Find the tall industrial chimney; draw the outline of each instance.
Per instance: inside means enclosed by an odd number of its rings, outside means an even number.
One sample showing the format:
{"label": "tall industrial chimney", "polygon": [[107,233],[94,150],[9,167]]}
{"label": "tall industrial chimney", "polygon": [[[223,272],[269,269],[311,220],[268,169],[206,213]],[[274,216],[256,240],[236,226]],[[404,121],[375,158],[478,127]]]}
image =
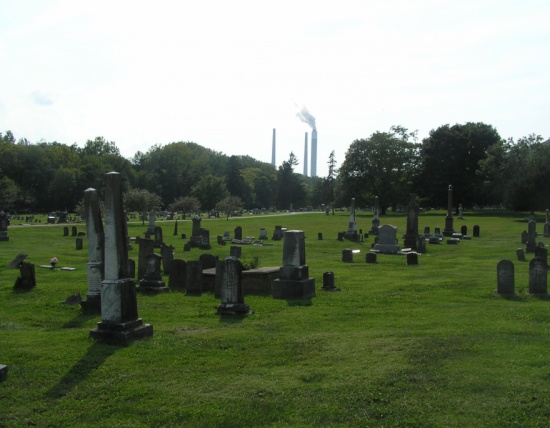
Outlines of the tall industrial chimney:
{"label": "tall industrial chimney", "polygon": [[276,166],[276,130],[277,129],[273,128],[272,147],[272,160],[271,162],[274,167]]}
{"label": "tall industrial chimney", "polygon": [[313,129],[312,133],[311,146],[311,177],[315,177],[317,176],[316,172],[317,156],[317,133],[316,129]]}
{"label": "tall industrial chimney", "polygon": [[303,175],[307,177],[308,175],[308,132],[305,132],[305,137],[304,156],[304,160]]}

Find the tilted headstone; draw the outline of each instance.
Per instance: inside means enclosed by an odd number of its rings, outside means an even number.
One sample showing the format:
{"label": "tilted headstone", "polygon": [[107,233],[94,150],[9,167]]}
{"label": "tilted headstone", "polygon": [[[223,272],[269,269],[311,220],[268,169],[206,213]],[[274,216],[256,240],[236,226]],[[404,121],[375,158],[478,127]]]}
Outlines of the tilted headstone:
{"label": "tilted headstone", "polygon": [[514,269],[514,265],[512,261],[508,260],[501,260],[497,265],[497,288],[496,293],[501,294],[514,294],[515,292]]}
{"label": "tilted headstone", "polygon": [[128,258],[126,217],[124,213],[120,174],[116,172],[106,173],[105,208],[105,278],[102,283],[101,290],[101,313],[102,321],[97,323],[97,328],[90,331],[90,337],[94,339],[101,339],[123,343],[127,343],[132,340],[153,335],[153,326],[149,324],[144,324],[142,319],[138,317],[136,293],[134,280],[128,275]]}
{"label": "tilted headstone", "polygon": [[148,258],[147,258],[149,254],[154,253],[155,245],[154,240],[143,238],[139,241],[138,276],[138,280],[142,280],[145,275],[147,270],[147,262]]}
{"label": "tilted headstone", "polygon": [[[244,301],[244,297],[242,281],[242,275],[243,267],[240,261],[236,258],[229,256],[224,259],[223,264],[222,273],[221,271],[222,280],[220,292],[221,296],[221,303],[217,309],[217,313],[221,315],[244,315],[250,313],[250,308]],[[219,275],[218,271],[215,275]]]}
{"label": "tilted headstone", "polygon": [[36,286],[35,266],[31,263],[27,262],[21,262],[19,266],[20,276],[16,280],[14,285],[14,289],[19,290],[30,290]]}
{"label": "tilted headstone", "polygon": [[540,295],[547,295],[547,266],[546,262],[542,259],[534,257],[529,264],[529,294]]}
{"label": "tilted headstone", "polygon": [[170,265],[170,272],[169,276],[168,285],[170,289],[179,289],[184,290],[186,287],[186,261],[179,259],[173,259]]}
{"label": "tilted headstone", "polygon": [[516,251],[517,260],[520,261],[526,261],[525,254],[523,248],[518,248]]}
{"label": "tilted headstone", "polygon": [[303,231],[296,230],[284,231],[283,260],[283,265],[280,270],[279,278],[274,280],[272,284],[272,294],[274,298],[287,299],[307,299],[315,296],[315,279],[309,277],[309,272],[305,257],[305,237]]}
{"label": "tilted headstone", "polygon": [[407,209],[407,222],[405,238],[404,242],[404,246],[411,249],[416,250],[417,239],[418,235],[418,221],[419,207],[416,200],[416,194],[412,193],[414,194],[410,194],[410,198],[409,203]]}

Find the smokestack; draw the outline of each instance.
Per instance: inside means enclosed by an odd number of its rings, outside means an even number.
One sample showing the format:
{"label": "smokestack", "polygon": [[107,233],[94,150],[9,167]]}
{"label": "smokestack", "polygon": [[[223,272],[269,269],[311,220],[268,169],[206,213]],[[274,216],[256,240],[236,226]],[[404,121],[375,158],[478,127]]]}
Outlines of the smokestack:
{"label": "smokestack", "polygon": [[276,130],[277,129],[273,128],[272,147],[272,160],[271,162],[274,167],[276,166]]}
{"label": "smokestack", "polygon": [[311,146],[311,177],[315,177],[317,176],[316,172],[317,156],[317,133],[316,129],[313,129],[312,133]]}
{"label": "smokestack", "polygon": [[304,163],[303,174],[306,178],[308,175],[308,132],[305,132],[305,137],[304,156]]}

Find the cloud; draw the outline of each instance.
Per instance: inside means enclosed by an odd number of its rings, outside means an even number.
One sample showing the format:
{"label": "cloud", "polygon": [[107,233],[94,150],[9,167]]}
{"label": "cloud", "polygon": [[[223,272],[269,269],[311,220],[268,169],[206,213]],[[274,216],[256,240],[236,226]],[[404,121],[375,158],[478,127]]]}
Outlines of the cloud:
{"label": "cloud", "polygon": [[34,90],[30,95],[31,98],[33,102],[41,106],[45,106],[52,105],[54,102],[50,97],[38,90]]}

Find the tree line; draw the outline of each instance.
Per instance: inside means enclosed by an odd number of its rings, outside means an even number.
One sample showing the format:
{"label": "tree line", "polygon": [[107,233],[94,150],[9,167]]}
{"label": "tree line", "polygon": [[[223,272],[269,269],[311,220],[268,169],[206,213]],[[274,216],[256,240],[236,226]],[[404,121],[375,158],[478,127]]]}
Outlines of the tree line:
{"label": "tree line", "polygon": [[430,131],[429,136],[419,143],[416,130],[412,132],[401,126],[393,126],[387,132],[378,131],[366,138],[356,140],[351,143],[339,168],[333,151],[328,158],[328,173],[326,177],[306,177],[294,171],[300,160],[292,153],[278,168],[247,156],[228,156],[191,142],[175,142],[164,145],[154,145],[144,153],[138,151],[131,160],[122,157],[116,143],[100,137],[87,141],[83,147],[52,142],[31,143],[24,138],[17,140],[11,132],[0,133],[0,209],[12,212],[47,212],[57,210],[75,211],[82,202],[84,189],[96,188],[101,196],[105,172],[118,171],[122,176],[127,208],[134,210],[165,209],[184,212],[220,210],[228,213],[235,210],[260,208],[295,209],[310,206],[317,209],[322,205],[344,207],[355,197],[358,206],[370,206],[377,195],[383,210],[407,204],[409,193],[416,193],[424,206],[445,207],[448,184],[453,185],[454,201],[466,207],[496,205],[516,210],[546,209],[550,204],[550,144],[538,135],[532,134],[514,141],[502,139],[491,125],[470,122],[465,124],[444,125]]}

